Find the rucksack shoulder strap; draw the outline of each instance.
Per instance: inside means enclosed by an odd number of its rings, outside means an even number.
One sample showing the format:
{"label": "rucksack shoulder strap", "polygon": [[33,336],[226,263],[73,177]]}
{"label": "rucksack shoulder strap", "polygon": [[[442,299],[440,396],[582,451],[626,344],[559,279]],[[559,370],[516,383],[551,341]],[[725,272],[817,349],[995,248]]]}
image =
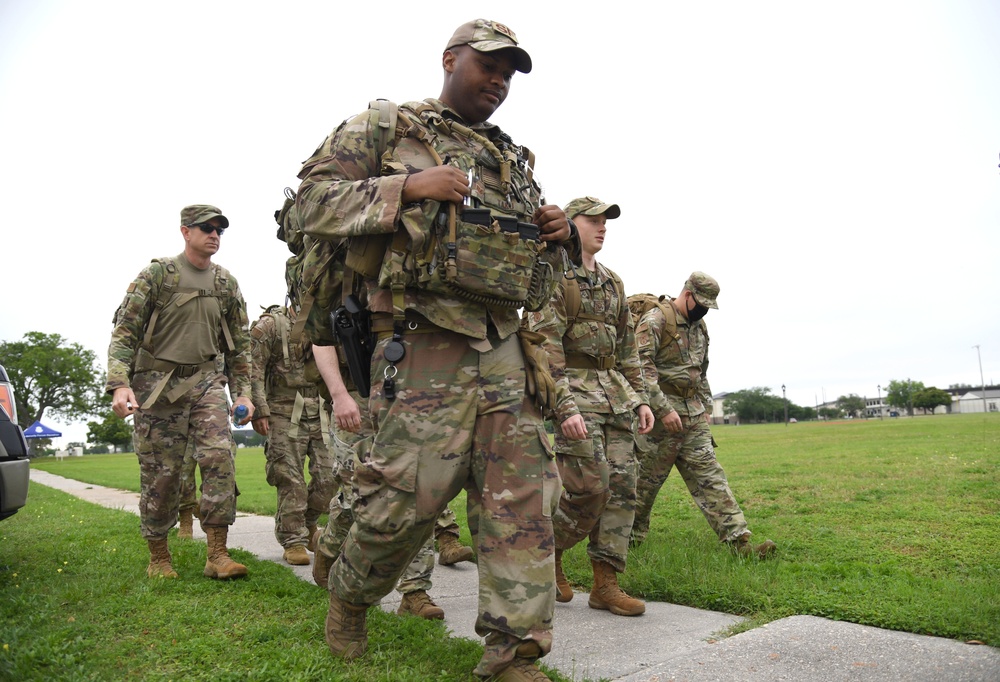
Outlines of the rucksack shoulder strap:
{"label": "rucksack shoulder strap", "polygon": [[676,341],[681,337],[677,330],[677,313],[670,301],[664,302],[662,298],[654,304],[660,309],[664,316],[665,322],[664,334],[669,337],[672,341]]}
{"label": "rucksack shoulder strap", "polygon": [[390,100],[382,99],[377,99],[369,102],[369,124],[372,131],[377,157],[381,160],[390,148],[394,148],[396,144],[412,126],[412,122],[406,114],[400,111],[400,106]]}
{"label": "rucksack shoulder strap", "polygon": [[266,317],[272,318],[278,331],[282,346],[282,350],[284,361],[286,366],[290,365],[289,338],[289,330],[288,317],[284,309],[279,305],[272,305],[267,308],[254,323],[254,327]]}
{"label": "rucksack shoulder strap", "polygon": [[180,277],[180,273],[174,258],[168,257],[152,259],[151,263],[156,263],[160,265],[163,271],[163,278],[158,292],[155,298],[153,310],[147,323],[141,346],[151,353],[153,333],[161,310],[166,306],[177,287]]}
{"label": "rucksack shoulder strap", "polygon": [[[599,321],[607,321],[605,315],[591,314],[581,314],[582,298],[578,278],[574,269],[570,269],[565,272],[564,300],[567,318],[567,331],[580,319]],[[618,298],[627,306],[627,300],[622,284],[620,287],[618,280],[607,272],[608,277]]]}
{"label": "rucksack shoulder strap", "polygon": [[212,265],[215,275],[215,295],[218,299],[220,304],[222,314],[221,325],[221,330],[229,352],[234,351],[236,347],[229,326],[228,317],[228,313],[235,304],[232,294],[228,286],[229,272],[223,267],[213,263]]}
{"label": "rucksack shoulder strap", "polygon": [[564,285],[563,290],[567,321],[567,330],[571,328],[579,317],[582,305],[582,301],[579,283],[576,276],[575,270],[569,268],[564,274]]}

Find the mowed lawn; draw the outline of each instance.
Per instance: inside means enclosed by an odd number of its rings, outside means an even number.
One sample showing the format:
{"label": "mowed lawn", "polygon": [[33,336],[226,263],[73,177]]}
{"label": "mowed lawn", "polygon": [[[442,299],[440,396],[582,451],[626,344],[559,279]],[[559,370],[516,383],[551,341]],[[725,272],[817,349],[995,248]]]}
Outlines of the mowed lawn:
{"label": "mowed lawn", "polygon": [[[773,539],[780,549],[773,561],[739,560],[719,545],[675,471],[658,497],[649,539],[632,552],[621,584],[636,596],[748,616],[747,628],[792,614],[808,614],[905,631],[1000,645],[1000,415],[979,414],[769,425],[718,426],[714,430],[719,457],[756,540]],[[34,460],[33,467],[100,485],[138,490],[138,468],[134,454]],[[265,482],[261,449],[241,449],[237,456],[240,511],[274,514],[274,491]],[[581,588],[589,588],[592,576],[583,544],[565,555],[567,576]],[[452,503],[464,528],[464,504],[460,498]]]}

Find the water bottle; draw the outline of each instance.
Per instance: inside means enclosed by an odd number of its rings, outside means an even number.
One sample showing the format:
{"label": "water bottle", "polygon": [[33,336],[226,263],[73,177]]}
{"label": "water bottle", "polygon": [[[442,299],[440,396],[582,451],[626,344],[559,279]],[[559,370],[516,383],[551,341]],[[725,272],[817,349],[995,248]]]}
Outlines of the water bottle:
{"label": "water bottle", "polygon": [[249,412],[248,408],[244,405],[240,404],[235,407],[234,414],[234,422],[238,424],[245,420]]}

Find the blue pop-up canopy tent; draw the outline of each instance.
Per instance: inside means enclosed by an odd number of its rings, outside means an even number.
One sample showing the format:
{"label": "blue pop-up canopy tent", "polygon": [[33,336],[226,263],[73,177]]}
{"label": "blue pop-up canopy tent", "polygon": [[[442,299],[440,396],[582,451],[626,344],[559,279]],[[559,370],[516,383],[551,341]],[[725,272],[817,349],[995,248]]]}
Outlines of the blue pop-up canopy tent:
{"label": "blue pop-up canopy tent", "polygon": [[28,427],[23,430],[24,436],[26,439],[37,438],[52,438],[61,437],[62,433],[54,430],[44,425],[40,421],[36,421]]}

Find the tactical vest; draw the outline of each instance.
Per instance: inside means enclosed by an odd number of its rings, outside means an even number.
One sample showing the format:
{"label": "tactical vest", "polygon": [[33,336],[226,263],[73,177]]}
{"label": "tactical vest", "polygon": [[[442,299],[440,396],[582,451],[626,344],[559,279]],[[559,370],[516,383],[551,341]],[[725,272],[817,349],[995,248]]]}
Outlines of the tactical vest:
{"label": "tactical vest", "polygon": [[[678,330],[677,319],[678,314],[666,296],[658,296],[647,293],[629,295],[629,308],[635,323],[638,327],[639,320],[650,310],[655,307],[659,308],[665,319],[665,326],[663,336],[667,343],[678,343],[682,363],[690,362],[689,349],[680,341],[681,335]],[[690,399],[696,396],[698,391],[698,386],[687,379],[680,383],[673,383],[666,381],[659,381],[658,385],[664,393],[685,399]],[[703,319],[689,327],[700,324],[705,337],[708,342],[707,325]]]}
{"label": "tactical vest", "polygon": [[[408,167],[395,153],[400,137],[407,136],[419,142],[436,165],[452,164],[470,177],[471,195],[463,207],[431,200],[403,207],[396,234],[350,238],[346,266],[368,278],[377,278],[380,288],[391,289],[397,315],[403,315],[403,291],[410,287],[464,298],[490,306],[536,310],[546,303],[551,289],[553,251],[547,252],[538,227],[528,222],[541,201],[538,185],[533,182],[533,153],[514,144],[502,133],[495,142],[459,122],[445,118],[427,103],[408,103],[399,107],[387,101],[379,120],[386,119],[381,135],[395,129],[397,137],[382,156],[381,175],[409,173]],[[473,158],[467,149],[477,146],[481,151]]]}
{"label": "tactical vest", "polygon": [[[283,362],[286,368],[291,368],[294,363],[301,363],[303,367],[301,380],[288,381],[288,374],[281,374],[282,381],[277,383],[275,373],[268,373],[265,379],[265,389],[268,396],[280,394],[290,397],[300,394],[307,399],[320,395],[318,383],[321,379],[314,359],[305,339],[294,337],[291,331],[294,327],[282,306],[274,305],[266,309],[251,327],[251,331],[264,317],[272,317],[281,342]],[[299,352],[295,353],[295,345],[299,347]]]}
{"label": "tactical vest", "polygon": [[148,409],[155,403],[171,377],[175,376],[186,379],[166,394],[169,402],[173,402],[196,384],[204,372],[224,370],[219,358],[214,358],[197,365],[182,365],[157,358],[153,342],[153,337],[157,321],[161,312],[170,302],[175,293],[179,295],[175,305],[182,305],[197,297],[214,297],[218,299],[221,312],[221,337],[225,342],[227,352],[234,352],[235,346],[227,321],[228,312],[237,304],[228,288],[227,270],[216,264],[211,264],[214,275],[214,289],[208,290],[179,287],[180,271],[175,258],[155,258],[151,262],[160,264],[163,271],[163,278],[158,291],[155,295],[154,307],[144,331],[143,338],[135,357],[133,373],[152,370],[166,373],[140,408]]}
{"label": "tactical vest", "polygon": [[[564,281],[563,291],[565,308],[567,319],[567,334],[579,320],[589,320],[617,327],[617,317],[609,310],[602,314],[582,312],[582,300],[580,287],[575,270],[571,269],[564,273]],[[614,368],[616,364],[615,355],[595,356],[584,353],[566,351],[566,366],[570,368],[583,369],[609,370]],[[624,290],[620,288],[616,279],[611,278],[611,282],[618,298],[623,304],[627,304]]]}

